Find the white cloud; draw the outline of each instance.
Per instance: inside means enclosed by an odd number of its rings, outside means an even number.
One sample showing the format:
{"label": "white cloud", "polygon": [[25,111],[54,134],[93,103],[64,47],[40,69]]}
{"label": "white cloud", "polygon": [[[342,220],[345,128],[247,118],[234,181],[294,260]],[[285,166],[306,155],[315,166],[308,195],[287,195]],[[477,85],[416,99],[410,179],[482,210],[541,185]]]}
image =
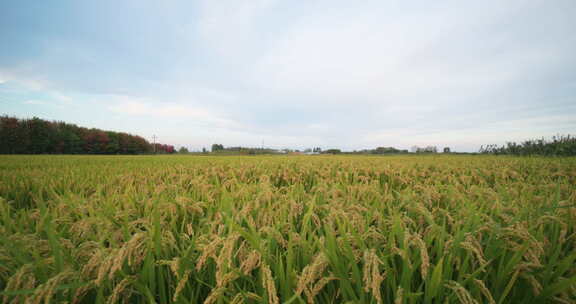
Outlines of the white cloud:
{"label": "white cloud", "polygon": [[22,102],[22,104],[31,105],[47,105],[58,108],[63,109],[61,108],[69,107],[72,103],[72,98],[63,94],[59,92],[43,92],[44,99],[29,99]]}
{"label": "white cloud", "polygon": [[[519,50],[514,56],[496,56],[466,47],[454,51],[454,46],[445,44],[448,37],[466,45],[467,41],[476,39],[460,32],[461,28],[470,29],[476,25],[477,19],[468,20],[462,17],[448,18],[442,14],[428,16],[418,15],[402,18],[395,18],[392,13],[383,15],[366,13],[345,18],[339,15],[319,17],[315,15],[302,22],[286,36],[281,38],[255,66],[251,76],[252,81],[262,90],[269,91],[271,95],[291,95],[312,97],[318,103],[350,103],[350,101],[366,103],[382,103],[385,99],[397,104],[398,98],[409,99],[429,99],[431,95],[445,94],[473,97],[484,92],[507,84],[521,75],[537,60],[553,57],[554,52],[544,53]],[[470,58],[457,58],[454,63],[447,57],[460,52],[468,52]],[[417,100],[417,104],[422,104],[422,100]],[[489,27],[489,20],[484,26]]]}
{"label": "white cloud", "polygon": [[175,104],[166,104],[153,106],[153,105],[135,101],[129,101],[124,103],[111,107],[112,110],[132,115],[146,115],[159,116],[169,118],[179,117],[196,118],[204,118],[210,116],[208,112],[201,109],[196,109]]}
{"label": "white cloud", "polygon": [[223,117],[207,109],[181,103],[162,103],[124,96],[113,96],[114,104],[107,108],[114,112],[134,116],[148,116],[169,119],[189,119],[193,121],[197,124],[202,124],[207,127],[220,128],[226,128],[241,127],[238,123],[232,120]]}
{"label": "white cloud", "polygon": [[[168,1],[139,10],[111,4],[109,8],[119,12],[117,18],[107,19],[104,10],[85,10],[93,23],[87,28],[86,20],[68,26],[79,31],[54,37],[52,33],[22,34],[18,37],[43,41],[34,56],[26,55],[18,60],[0,55],[0,77],[4,98],[20,104],[32,96],[73,119],[86,112],[88,124],[158,135],[179,143],[219,142],[226,145],[260,145],[262,140],[280,147],[305,145],[351,149],[388,145],[436,144],[461,142],[468,146],[516,137],[521,132],[539,134],[554,130],[576,130],[563,119],[547,122],[522,120],[559,113],[574,113],[574,108],[569,108],[574,92],[574,38],[569,29],[574,27],[570,0],[553,4],[543,0],[489,0],[477,2],[450,0],[439,3],[371,0],[358,3],[335,0],[296,1],[260,0],[248,1],[226,0],[201,0],[193,4]],[[130,17],[135,22],[115,33],[125,17]],[[54,114],[39,106],[25,109],[47,115]],[[94,33],[85,40],[86,29]],[[149,121],[163,122],[150,127]],[[16,92],[24,86],[26,94]],[[103,25],[100,20],[114,21]]]}
{"label": "white cloud", "polygon": [[61,104],[65,104],[69,105],[73,103],[73,98],[58,91],[54,91],[50,93],[49,96]]}
{"label": "white cloud", "polygon": [[4,82],[13,82],[26,87],[31,90],[38,91],[48,89],[50,86],[49,81],[39,76],[35,76],[34,67],[29,65],[24,64],[17,68],[7,69],[3,69],[0,65],[0,79]]}
{"label": "white cloud", "polygon": [[202,0],[200,3],[200,17],[195,29],[207,45],[220,56],[227,57],[237,58],[248,55],[258,41],[260,29],[257,28],[257,20],[267,12],[276,1],[274,0],[260,0],[246,1],[226,0],[222,1]]}
{"label": "white cloud", "polygon": [[8,80],[9,80],[7,75],[0,69],[0,84],[2,84],[8,82]]}
{"label": "white cloud", "polygon": [[24,104],[33,105],[46,105],[46,102],[42,100],[27,100],[23,102]]}

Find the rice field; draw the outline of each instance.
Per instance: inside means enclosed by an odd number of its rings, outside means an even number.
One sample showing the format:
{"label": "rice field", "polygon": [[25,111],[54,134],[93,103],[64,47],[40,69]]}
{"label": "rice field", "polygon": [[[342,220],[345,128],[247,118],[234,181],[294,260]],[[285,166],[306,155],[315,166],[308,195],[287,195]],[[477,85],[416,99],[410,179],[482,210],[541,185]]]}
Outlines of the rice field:
{"label": "rice field", "polygon": [[248,157],[174,156],[0,156],[0,297],[4,303],[419,303],[576,303],[576,158],[527,158],[484,156],[406,156],[381,157],[361,156],[268,156]]}

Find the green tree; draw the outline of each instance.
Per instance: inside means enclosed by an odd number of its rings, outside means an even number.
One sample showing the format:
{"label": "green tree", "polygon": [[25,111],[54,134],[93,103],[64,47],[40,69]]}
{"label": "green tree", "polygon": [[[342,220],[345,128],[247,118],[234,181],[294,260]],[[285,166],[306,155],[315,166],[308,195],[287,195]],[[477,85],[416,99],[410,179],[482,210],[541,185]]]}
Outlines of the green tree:
{"label": "green tree", "polygon": [[341,150],[339,149],[328,149],[323,152],[321,153],[330,154],[340,154],[341,152]]}
{"label": "green tree", "polygon": [[213,152],[216,152],[224,150],[224,146],[221,144],[213,144],[211,148],[212,153]]}
{"label": "green tree", "polygon": [[47,121],[42,120],[36,117],[33,118],[33,119],[26,121],[30,131],[30,153],[35,154],[42,154],[52,152],[50,151],[51,145],[51,137],[52,139],[51,129]]}

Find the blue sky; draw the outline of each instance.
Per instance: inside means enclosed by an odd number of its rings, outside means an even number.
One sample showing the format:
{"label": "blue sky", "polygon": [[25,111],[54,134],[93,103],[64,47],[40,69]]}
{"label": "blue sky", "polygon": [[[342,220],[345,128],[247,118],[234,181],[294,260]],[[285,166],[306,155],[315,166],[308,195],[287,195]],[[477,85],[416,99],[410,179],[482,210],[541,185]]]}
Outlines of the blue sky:
{"label": "blue sky", "polygon": [[25,1],[0,1],[0,114],[60,120],[85,126],[134,133],[150,139],[154,133],[163,142],[197,150],[217,142],[229,146],[267,146],[277,148],[337,147],[347,150],[389,146],[408,148],[414,145],[449,146],[458,151],[477,151],[480,145],[563,134],[576,134],[576,26],[576,2],[571,0],[405,1],[282,1],[278,0],[128,1]]}

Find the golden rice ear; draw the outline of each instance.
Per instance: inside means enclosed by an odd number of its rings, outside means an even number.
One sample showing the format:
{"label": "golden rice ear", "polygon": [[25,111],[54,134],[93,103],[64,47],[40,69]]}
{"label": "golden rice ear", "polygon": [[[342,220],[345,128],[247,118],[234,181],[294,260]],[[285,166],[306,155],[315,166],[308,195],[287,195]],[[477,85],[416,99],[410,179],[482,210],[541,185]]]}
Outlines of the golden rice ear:
{"label": "golden rice ear", "polygon": [[[36,288],[36,278],[34,272],[34,268],[32,264],[25,264],[13,275],[9,278],[3,291],[12,291],[32,289]],[[23,295],[16,295],[11,302],[24,302],[25,296]],[[3,295],[3,303],[8,303],[10,298],[8,295]]]}
{"label": "golden rice ear", "polygon": [[217,302],[218,300],[224,293],[227,289],[225,287],[222,287],[218,288],[214,288],[210,293],[206,299],[204,300],[203,304],[212,304]]}
{"label": "golden rice ear", "polygon": [[496,302],[493,297],[491,293],[487,287],[485,286],[484,281],[478,279],[474,279],[474,281],[481,292],[488,301],[489,304],[496,304]]}
{"label": "golden rice ear", "polygon": [[74,281],[77,277],[77,275],[74,271],[68,270],[64,270],[58,274],[53,277],[49,279],[43,284],[37,287],[31,298],[31,303],[38,304],[42,302],[46,303],[50,303],[53,299],[54,295],[58,289],[57,287],[64,282]]}
{"label": "golden rice ear", "polygon": [[187,269],[179,280],[174,293],[172,300],[174,302],[176,302],[181,292],[184,288],[189,279],[191,273],[191,269]]}
{"label": "golden rice ear", "polygon": [[[217,269],[216,274],[217,287],[225,286],[225,284],[231,280],[233,280],[229,273],[231,268],[233,264],[233,256],[236,243],[240,236],[238,233],[231,233],[222,243],[222,247],[216,258],[216,265]],[[234,274],[233,277],[236,278],[238,274]]]}
{"label": "golden rice ear", "polygon": [[404,296],[403,298],[404,290],[402,287],[398,287],[396,294],[395,300],[394,304],[402,304],[403,302]]}
{"label": "golden rice ear", "polygon": [[265,264],[261,266],[261,267],[263,278],[262,277],[263,282],[263,286],[266,290],[266,292],[268,295],[268,303],[273,304],[279,304],[279,298],[278,298],[274,279],[273,278],[271,271],[268,265]]}
{"label": "golden rice ear", "polygon": [[222,240],[219,236],[215,236],[213,240],[209,243],[203,246],[201,256],[198,258],[196,266],[196,271],[200,271],[203,267],[207,261],[208,258],[211,257],[215,258],[216,256],[215,255],[218,247],[222,244]]}
{"label": "golden rice ear", "polygon": [[302,271],[302,272],[298,278],[298,282],[296,292],[297,295],[301,295],[303,291],[306,295],[308,303],[313,303],[313,294],[312,290],[316,281],[322,277],[328,265],[328,260],[324,253],[320,253],[315,256],[311,264],[307,265]]}
{"label": "golden rice ear", "polygon": [[260,266],[261,260],[261,255],[258,251],[254,250],[252,250],[245,259],[241,262],[240,269],[242,271],[244,275],[249,275],[252,271]]}
{"label": "golden rice ear", "polygon": [[377,301],[380,304],[382,303],[382,298],[380,290],[381,289],[381,285],[385,278],[380,272],[379,268],[382,263],[376,254],[375,249],[371,249],[364,252],[364,257],[363,261],[364,263],[363,272],[364,290],[371,293]]}
{"label": "golden rice ear", "polygon": [[460,246],[466,250],[467,250],[473,254],[476,258],[481,267],[488,263],[487,262],[484,256],[481,245],[479,243],[471,234],[468,234],[465,241],[460,243]]}
{"label": "golden rice ear", "polygon": [[541,293],[543,289],[543,287],[539,281],[531,274],[522,274],[521,277],[526,280],[528,281],[532,288],[532,291],[535,296],[539,296]]}
{"label": "golden rice ear", "polygon": [[411,237],[411,243],[415,245],[419,250],[421,261],[421,271],[422,281],[426,281],[428,275],[428,271],[430,267],[430,262],[428,252],[426,245],[422,239],[419,234],[412,234]]}
{"label": "golden rice ear", "polygon": [[[119,303],[123,293],[125,292],[127,288],[136,278],[134,276],[130,276],[121,280],[114,288],[111,295],[108,299],[107,303],[111,304],[118,303]],[[129,294],[125,297],[129,298]]]}
{"label": "golden rice ear", "polygon": [[320,293],[323,288],[329,283],[334,280],[337,280],[337,278],[331,274],[328,276],[324,277],[317,281],[313,288],[312,289],[311,297],[313,298]]}
{"label": "golden rice ear", "polygon": [[456,294],[458,299],[461,304],[479,304],[471,295],[468,290],[467,290],[457,282],[453,281],[448,281],[444,286],[452,290]]}
{"label": "golden rice ear", "polygon": [[81,303],[83,299],[90,290],[95,288],[96,285],[95,285],[94,281],[90,281],[92,282],[89,282],[85,285],[79,288],[74,292],[72,300],[72,304],[76,304]]}

